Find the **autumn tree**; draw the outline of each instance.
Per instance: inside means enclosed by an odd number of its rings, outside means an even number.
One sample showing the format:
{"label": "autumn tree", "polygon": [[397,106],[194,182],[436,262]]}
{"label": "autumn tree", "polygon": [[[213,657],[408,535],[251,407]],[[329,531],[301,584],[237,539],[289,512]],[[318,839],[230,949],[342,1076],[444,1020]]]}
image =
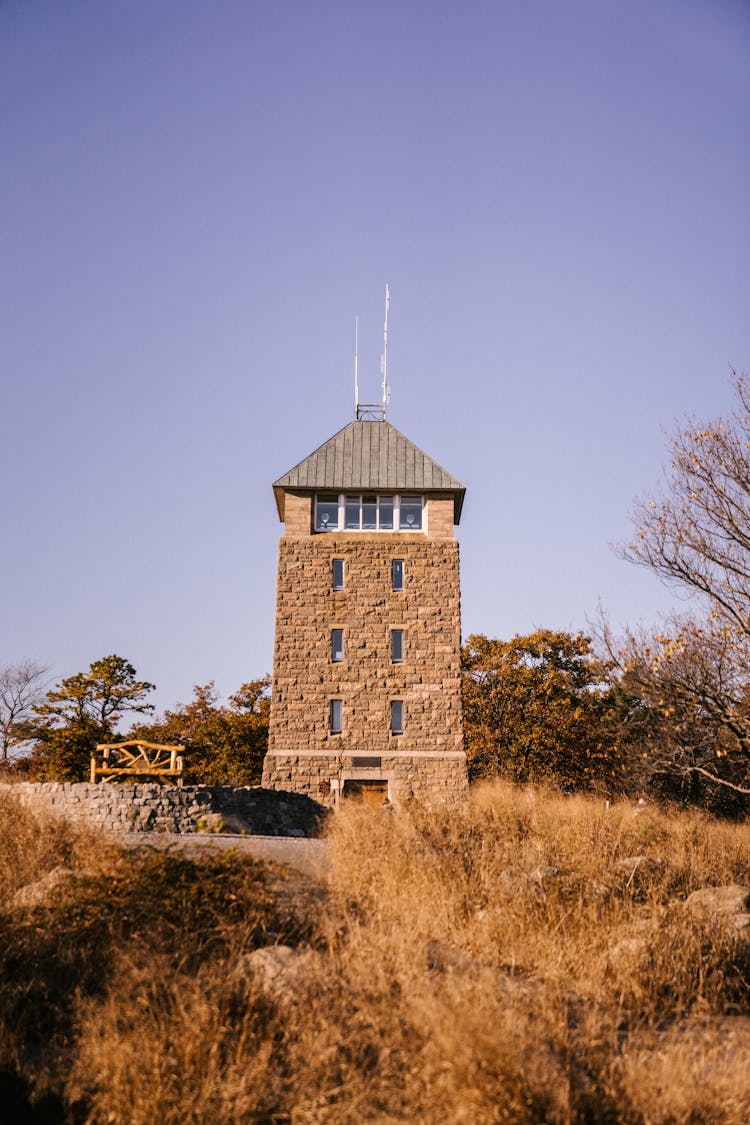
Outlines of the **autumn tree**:
{"label": "autumn tree", "polygon": [[26,660],[0,669],[0,758],[3,764],[8,764],[14,750],[28,741],[28,722],[32,718],[35,706],[40,703],[44,693],[44,682],[48,673],[48,668],[30,660]]}
{"label": "autumn tree", "polygon": [[666,581],[701,595],[714,620],[726,624],[737,637],[750,639],[750,429],[750,389],[746,375],[735,377],[737,406],[728,416],[707,424],[693,422],[677,428],[667,441],[671,467],[660,495],[637,504],[633,515],[637,536],[622,552],[630,560],[653,570]]}
{"label": "autumn tree", "polygon": [[586,788],[598,783],[610,783],[616,771],[616,699],[606,666],[593,655],[589,636],[541,630],[506,642],[481,635],[470,636],[462,651],[465,737],[470,774],[474,778],[504,776],[518,782],[550,781],[568,788]]}
{"label": "autumn tree", "polygon": [[[740,791],[747,763],[741,747],[750,708],[746,671],[737,663],[731,631],[725,626],[708,632],[687,616],[672,615],[663,622],[661,632],[628,630],[617,651],[610,637],[607,642],[619,668],[621,693],[630,703],[621,728],[621,742],[631,775],[639,789],[686,802],[704,804],[715,811],[735,812],[745,807]],[[717,790],[715,776],[725,782]]]}
{"label": "autumn tree", "polygon": [[162,718],[150,724],[139,724],[130,735],[161,743],[185,745],[185,777],[191,783],[240,786],[260,783],[263,761],[267,747],[270,704],[269,692],[270,678],[265,677],[244,684],[221,706],[214,682],[194,687],[194,699],[171,711],[167,710]]}
{"label": "autumn tree", "polygon": [[[746,375],[735,379],[736,405],[727,416],[708,423],[691,422],[677,427],[668,440],[670,467],[660,494],[637,504],[634,514],[637,536],[622,552],[624,557],[655,572],[666,582],[693,594],[700,609],[684,616],[673,615],[650,641],[628,636],[618,656],[624,672],[646,700],[661,708],[663,719],[670,718],[680,752],[671,756],[671,769],[693,785],[697,778],[750,797],[750,709],[748,705],[750,648],[750,387]],[[683,754],[687,739],[692,749]]]}
{"label": "autumn tree", "polygon": [[143,714],[153,711],[153,705],[145,701],[155,685],[137,679],[134,667],[119,655],[111,655],[93,662],[88,670],[61,680],[34,709],[34,715],[27,728],[27,736],[35,739],[34,757],[37,775],[48,780],[84,780],[88,776],[90,756],[98,742],[113,740],[119,723],[126,715]]}

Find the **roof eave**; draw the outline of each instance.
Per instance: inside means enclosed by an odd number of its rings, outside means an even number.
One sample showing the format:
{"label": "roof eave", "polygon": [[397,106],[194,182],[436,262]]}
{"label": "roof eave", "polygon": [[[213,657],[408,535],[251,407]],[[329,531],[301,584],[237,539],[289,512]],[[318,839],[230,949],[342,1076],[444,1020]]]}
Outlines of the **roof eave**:
{"label": "roof eave", "polygon": [[275,499],[280,522],[285,522],[285,493],[287,490],[281,486],[274,484],[273,489]]}
{"label": "roof eave", "polygon": [[459,525],[461,517],[464,499],[466,490],[463,487],[462,489],[453,491],[454,501],[454,524]]}

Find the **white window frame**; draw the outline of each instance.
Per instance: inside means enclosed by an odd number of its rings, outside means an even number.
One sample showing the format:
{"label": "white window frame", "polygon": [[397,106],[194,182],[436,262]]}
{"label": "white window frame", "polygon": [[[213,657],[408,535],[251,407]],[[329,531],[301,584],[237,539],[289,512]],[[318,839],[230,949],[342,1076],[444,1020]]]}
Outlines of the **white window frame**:
{"label": "white window frame", "polygon": [[[319,493],[315,493],[314,508],[314,525],[315,533],[320,534],[334,532],[376,534],[410,533],[415,534],[425,533],[427,509],[424,494],[403,494],[378,491],[379,492],[355,493],[351,492],[338,494],[338,513],[337,526],[322,528],[318,526]],[[419,500],[421,504],[421,527],[413,530],[401,527],[401,503],[402,495],[408,500]],[[362,529],[362,517],[363,499],[365,495],[375,495],[377,504],[377,528]],[[379,501],[381,496],[393,496],[393,527],[380,529],[380,508]],[[359,528],[349,528],[345,527],[345,516],[346,498],[359,497]],[[331,507],[329,502],[321,507]]]}

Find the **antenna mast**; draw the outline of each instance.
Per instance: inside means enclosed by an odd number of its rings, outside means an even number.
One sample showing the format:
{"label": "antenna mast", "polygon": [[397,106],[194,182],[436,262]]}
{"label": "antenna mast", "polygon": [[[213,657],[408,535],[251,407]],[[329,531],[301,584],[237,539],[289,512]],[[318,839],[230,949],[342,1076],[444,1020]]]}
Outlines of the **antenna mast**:
{"label": "antenna mast", "polygon": [[389,301],[390,298],[389,286],[386,282],[385,291],[385,306],[384,329],[384,347],[381,362],[381,368],[383,377],[382,386],[382,414],[383,420],[385,420],[387,404],[389,395],[387,379],[387,359],[388,325]]}
{"label": "antenna mast", "polygon": [[355,409],[355,419],[359,418],[359,397],[358,374],[358,316],[355,316],[355,343],[354,366]]}
{"label": "antenna mast", "polygon": [[360,404],[359,399],[358,372],[358,317],[355,317],[355,420],[362,420],[385,421],[389,394],[387,374],[388,313],[389,315],[390,291],[386,283],[385,293],[384,347],[381,357],[382,389],[382,402],[374,404]]}

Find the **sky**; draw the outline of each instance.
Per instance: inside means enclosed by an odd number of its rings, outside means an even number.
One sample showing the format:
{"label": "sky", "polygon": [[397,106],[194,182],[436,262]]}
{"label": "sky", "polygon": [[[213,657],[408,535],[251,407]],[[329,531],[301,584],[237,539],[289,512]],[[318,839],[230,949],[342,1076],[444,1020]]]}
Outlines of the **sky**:
{"label": "sky", "polygon": [[715,418],[733,407],[731,369],[750,370],[750,4],[737,0],[103,0],[0,0],[0,667],[29,657],[49,666],[52,678],[71,675],[111,652],[125,657],[152,683],[159,709],[189,700],[194,685],[214,680],[222,696],[271,670],[278,524],[271,484],[353,417],[354,318],[358,315],[361,398],[378,399],[385,283],[390,290],[388,420],[468,486],[460,535],[463,631],[506,638],[542,627],[585,631],[601,602],[616,626],[654,623],[680,596],[617,555],[612,545],[629,539],[632,502],[655,491],[666,466],[665,438],[679,418]]}

